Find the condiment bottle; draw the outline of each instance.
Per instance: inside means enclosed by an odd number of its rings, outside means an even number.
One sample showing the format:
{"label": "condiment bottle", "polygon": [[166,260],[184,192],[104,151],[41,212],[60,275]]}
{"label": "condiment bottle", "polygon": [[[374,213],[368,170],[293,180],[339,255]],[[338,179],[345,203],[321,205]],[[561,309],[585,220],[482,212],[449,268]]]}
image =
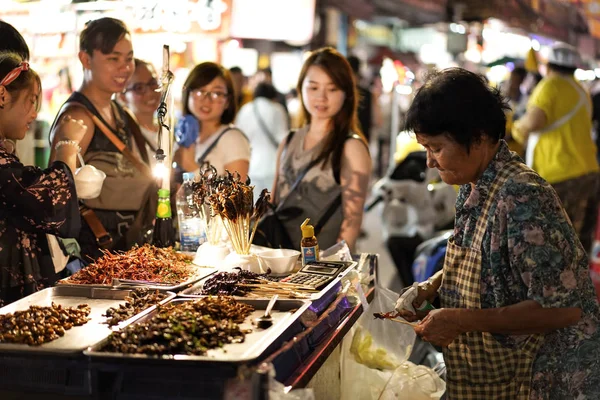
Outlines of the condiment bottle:
{"label": "condiment bottle", "polygon": [[158,194],[158,205],[157,209],[152,242],[153,246],[164,248],[173,246],[175,243],[175,234],[172,219],[170,200],[170,191],[167,189],[159,189]]}
{"label": "condiment bottle", "polygon": [[310,218],[308,218],[301,224],[302,238],[301,242],[302,264],[304,266],[310,262],[319,260],[319,247],[317,239],[314,234],[314,228],[312,225],[308,225]]}

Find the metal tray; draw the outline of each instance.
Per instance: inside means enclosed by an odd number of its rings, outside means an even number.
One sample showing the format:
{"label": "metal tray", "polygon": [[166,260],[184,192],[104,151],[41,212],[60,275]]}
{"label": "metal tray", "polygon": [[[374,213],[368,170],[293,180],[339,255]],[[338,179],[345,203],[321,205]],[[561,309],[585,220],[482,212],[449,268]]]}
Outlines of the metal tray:
{"label": "metal tray", "polygon": [[178,292],[189,287],[195,283],[210,276],[216,272],[217,268],[211,268],[201,267],[191,264],[196,267],[196,273],[183,282],[174,284],[146,281],[128,280],[113,278],[112,283],[110,284],[80,284],[69,282],[68,278],[59,281],[59,286],[69,286],[95,288],[120,289],[130,289],[140,287],[161,291]]}
{"label": "metal tray", "polygon": [[128,280],[114,278],[112,284],[113,287],[118,288],[145,287],[151,289],[165,291],[178,292],[189,287],[200,280],[205,279],[214,274],[218,270],[215,268],[209,268],[196,266],[196,272],[190,278],[183,282],[176,284],[168,284],[156,282]]}
{"label": "metal tray", "polygon": [[[125,299],[133,290],[87,287],[82,285],[74,286],[63,285],[42,290],[26,297],[0,309],[0,315],[28,309],[30,305],[50,306],[52,302],[67,307],[76,307],[80,304],[87,304],[91,307],[90,320],[86,324],[66,330],[64,336],[39,346],[31,346],[24,344],[0,343],[0,352],[44,354],[73,355],[81,352],[88,347],[107,337],[113,331],[105,324],[106,318],[102,316],[109,307],[116,307],[125,303]],[[156,307],[151,307],[138,315],[138,316],[152,311]],[[176,296],[171,292],[169,297],[162,301],[167,302]],[[126,322],[131,323],[135,318],[119,323],[120,327]]]}
{"label": "metal tray", "polygon": [[[265,299],[236,298],[237,301],[254,306],[255,310],[240,326],[241,330],[252,329],[252,333],[246,334],[244,343],[236,343],[228,344],[221,348],[209,350],[205,356],[177,355],[165,355],[161,356],[104,352],[100,349],[107,343],[108,337],[87,349],[84,354],[91,357],[93,363],[95,358],[131,360],[172,360],[178,363],[182,361],[197,362],[247,363],[257,359],[282,337],[285,337],[287,332],[307,309],[311,305],[309,301],[302,300],[280,299],[276,301],[271,314],[273,318],[273,326],[263,330],[257,328],[250,323],[256,318],[263,315],[269,300]],[[134,323],[142,322],[155,315],[156,310],[146,315],[137,319]],[[176,298],[170,303],[180,303],[198,300],[191,298]]]}
{"label": "metal tray", "polygon": [[[357,262],[351,262],[346,269],[339,273],[337,277],[334,279],[326,286],[318,292],[311,294],[310,298],[305,299],[315,302],[325,298],[329,298],[333,299],[341,287],[340,281],[352,270],[357,266]],[[206,295],[197,294],[202,288],[204,284],[211,276],[206,276],[188,288],[179,293],[179,297],[194,298],[204,297]],[[282,298],[281,294],[279,298]]]}

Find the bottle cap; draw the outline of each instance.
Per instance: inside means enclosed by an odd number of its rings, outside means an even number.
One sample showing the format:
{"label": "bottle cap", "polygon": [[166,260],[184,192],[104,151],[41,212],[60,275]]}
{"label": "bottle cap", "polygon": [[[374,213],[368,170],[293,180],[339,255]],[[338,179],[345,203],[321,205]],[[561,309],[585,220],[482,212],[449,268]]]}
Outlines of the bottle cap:
{"label": "bottle cap", "polygon": [[158,192],[158,197],[167,197],[167,199],[170,195],[170,190],[168,189],[159,189]]}
{"label": "bottle cap", "polygon": [[193,181],[195,177],[195,176],[194,172],[184,172],[183,175],[183,181]]}
{"label": "bottle cap", "polygon": [[305,238],[312,238],[314,235],[314,228],[312,225],[308,225],[310,218],[307,218],[301,225],[302,237]]}

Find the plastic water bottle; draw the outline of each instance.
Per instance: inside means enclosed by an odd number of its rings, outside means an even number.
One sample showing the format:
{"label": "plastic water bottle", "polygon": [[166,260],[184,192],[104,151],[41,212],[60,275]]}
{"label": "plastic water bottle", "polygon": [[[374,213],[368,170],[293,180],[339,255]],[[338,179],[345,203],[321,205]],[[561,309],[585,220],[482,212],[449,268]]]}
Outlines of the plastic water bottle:
{"label": "plastic water bottle", "polygon": [[183,184],[178,191],[176,196],[177,210],[181,251],[190,252],[195,252],[200,245],[206,241],[206,234],[198,209],[193,201],[193,197],[192,182],[194,178],[194,173],[187,172],[183,174]]}

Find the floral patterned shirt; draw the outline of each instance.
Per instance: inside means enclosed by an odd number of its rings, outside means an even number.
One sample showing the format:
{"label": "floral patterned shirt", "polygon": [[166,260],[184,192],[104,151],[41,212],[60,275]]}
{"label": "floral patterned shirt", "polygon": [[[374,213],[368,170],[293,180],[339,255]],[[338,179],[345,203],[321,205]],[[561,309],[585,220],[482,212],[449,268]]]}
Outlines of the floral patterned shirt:
{"label": "floral patterned shirt", "polygon": [[76,237],[80,228],[80,220],[73,176],[68,166],[61,162],[55,162],[46,170],[21,164],[18,158],[0,146],[0,301],[10,302],[39,289],[45,285],[52,284],[55,279],[54,267],[49,254],[46,233],[64,237]]}
{"label": "floral patterned shirt", "polygon": [[[490,210],[490,217],[482,244],[481,301],[482,308],[498,308],[533,299],[546,308],[575,307],[582,309],[582,318],[576,325],[548,333],[534,363],[531,399],[600,399],[600,317],[597,297],[589,275],[587,256],[553,188],[532,170],[512,176],[498,192]],[[503,140],[496,155],[473,189],[468,185],[461,186],[456,204],[455,240],[457,245],[470,247],[477,221],[494,178],[508,161],[520,157],[511,151]],[[505,346],[516,347],[524,340],[525,336],[493,335]]]}

